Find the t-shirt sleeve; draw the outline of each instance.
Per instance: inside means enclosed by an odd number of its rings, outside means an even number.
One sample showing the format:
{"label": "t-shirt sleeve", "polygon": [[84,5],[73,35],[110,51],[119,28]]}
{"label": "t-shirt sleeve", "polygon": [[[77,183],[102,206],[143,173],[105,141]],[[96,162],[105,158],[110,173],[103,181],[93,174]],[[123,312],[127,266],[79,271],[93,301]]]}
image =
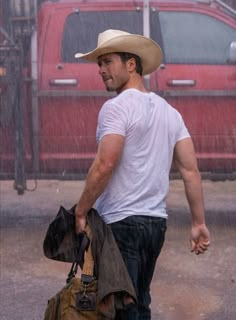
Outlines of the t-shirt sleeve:
{"label": "t-shirt sleeve", "polygon": [[121,106],[117,104],[115,104],[111,102],[106,102],[103,106],[100,112],[98,117],[97,136],[97,141],[99,142],[102,138],[103,137],[108,134],[118,134],[124,136],[126,135],[127,127],[127,112],[124,107]]}
{"label": "t-shirt sleeve", "polygon": [[190,135],[186,126],[181,115],[181,114],[178,113],[178,129],[176,133],[176,142],[177,142],[185,138],[189,138],[190,136]]}

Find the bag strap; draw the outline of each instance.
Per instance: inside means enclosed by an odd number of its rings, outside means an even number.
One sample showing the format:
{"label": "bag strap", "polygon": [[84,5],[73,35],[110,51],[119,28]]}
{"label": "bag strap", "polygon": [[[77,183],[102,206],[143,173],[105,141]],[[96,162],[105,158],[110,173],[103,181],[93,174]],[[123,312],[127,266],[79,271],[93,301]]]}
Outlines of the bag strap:
{"label": "bag strap", "polygon": [[94,261],[92,253],[92,249],[91,245],[92,241],[92,233],[90,228],[88,224],[85,229],[85,231],[90,241],[89,246],[86,252],[86,250],[85,249],[84,258],[84,262],[82,270],[82,273],[86,275],[93,276],[94,268]]}
{"label": "bag strap", "polygon": [[70,271],[67,276],[66,282],[67,284],[72,280],[70,279],[74,278],[77,272],[78,268],[78,263],[76,263],[74,262],[71,267]]}
{"label": "bag strap", "polygon": [[[84,235],[80,235],[78,236],[77,234],[74,241],[77,242],[77,240],[80,244],[79,249],[77,252],[77,261],[79,264],[84,261],[84,254],[85,252],[88,248],[90,241],[86,233],[82,234]],[[80,240],[80,236],[82,236],[82,240]]]}
{"label": "bag strap", "polygon": [[[87,236],[89,239],[89,245],[87,250],[84,250],[87,248],[83,247],[84,255],[84,263],[83,265],[81,278],[82,282],[86,283],[90,283],[94,278],[93,274],[94,268],[94,261],[92,253],[92,249],[91,245],[92,241],[92,233],[90,228],[88,224],[85,229],[85,232]],[[70,271],[67,277],[66,283],[68,283],[70,282],[72,278],[74,278],[77,272],[79,263],[76,263],[74,262],[71,267]],[[83,251],[81,250],[80,250],[81,252]]]}

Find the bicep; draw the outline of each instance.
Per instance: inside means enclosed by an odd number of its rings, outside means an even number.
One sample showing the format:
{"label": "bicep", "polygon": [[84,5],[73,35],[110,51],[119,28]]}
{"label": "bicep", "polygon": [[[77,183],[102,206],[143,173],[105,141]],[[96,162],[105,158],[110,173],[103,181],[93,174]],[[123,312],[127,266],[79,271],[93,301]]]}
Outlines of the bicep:
{"label": "bicep", "polygon": [[174,153],[174,163],[176,167],[179,171],[183,177],[187,174],[197,170],[197,162],[194,148],[193,143],[191,138],[186,138],[177,142],[175,146]]}
{"label": "bicep", "polygon": [[96,158],[98,158],[99,162],[105,166],[112,169],[115,168],[121,157],[123,150],[125,141],[125,137],[121,135],[117,134],[108,134],[103,137],[99,143],[98,148],[98,150]]}

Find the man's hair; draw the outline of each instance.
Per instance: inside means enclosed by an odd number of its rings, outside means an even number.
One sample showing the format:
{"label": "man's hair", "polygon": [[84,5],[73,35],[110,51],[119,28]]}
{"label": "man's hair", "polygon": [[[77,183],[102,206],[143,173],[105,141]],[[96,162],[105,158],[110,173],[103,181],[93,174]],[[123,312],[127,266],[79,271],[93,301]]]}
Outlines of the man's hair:
{"label": "man's hair", "polygon": [[143,70],[143,69],[140,57],[136,55],[131,53],[121,52],[116,52],[117,55],[119,55],[123,63],[124,62],[125,62],[132,58],[134,58],[136,62],[136,72],[141,76],[142,76]]}

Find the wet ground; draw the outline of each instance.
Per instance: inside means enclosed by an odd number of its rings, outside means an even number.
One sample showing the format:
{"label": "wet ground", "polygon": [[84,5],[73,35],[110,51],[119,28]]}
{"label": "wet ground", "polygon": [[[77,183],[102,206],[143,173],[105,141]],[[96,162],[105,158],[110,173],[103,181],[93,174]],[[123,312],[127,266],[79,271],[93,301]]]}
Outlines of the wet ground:
{"label": "wet ground", "polygon": [[[189,228],[190,218],[181,180],[172,180],[168,199],[169,215],[168,228],[165,245],[157,264],[152,285],[152,320],[236,320],[236,181],[215,182],[204,180],[203,184],[205,196],[206,216],[212,239],[211,247],[206,254],[199,256],[192,255],[189,250]],[[51,181],[39,180],[35,192],[26,191],[23,196],[19,196],[13,188],[13,181],[0,181],[0,221],[1,225],[0,242],[0,320],[41,320],[49,297],[55,294],[64,284],[70,265],[65,263],[51,261],[43,256],[42,244],[48,225],[53,219],[60,205],[70,208],[77,200],[84,182],[68,181]],[[28,188],[34,188],[34,181],[28,181]]]}

